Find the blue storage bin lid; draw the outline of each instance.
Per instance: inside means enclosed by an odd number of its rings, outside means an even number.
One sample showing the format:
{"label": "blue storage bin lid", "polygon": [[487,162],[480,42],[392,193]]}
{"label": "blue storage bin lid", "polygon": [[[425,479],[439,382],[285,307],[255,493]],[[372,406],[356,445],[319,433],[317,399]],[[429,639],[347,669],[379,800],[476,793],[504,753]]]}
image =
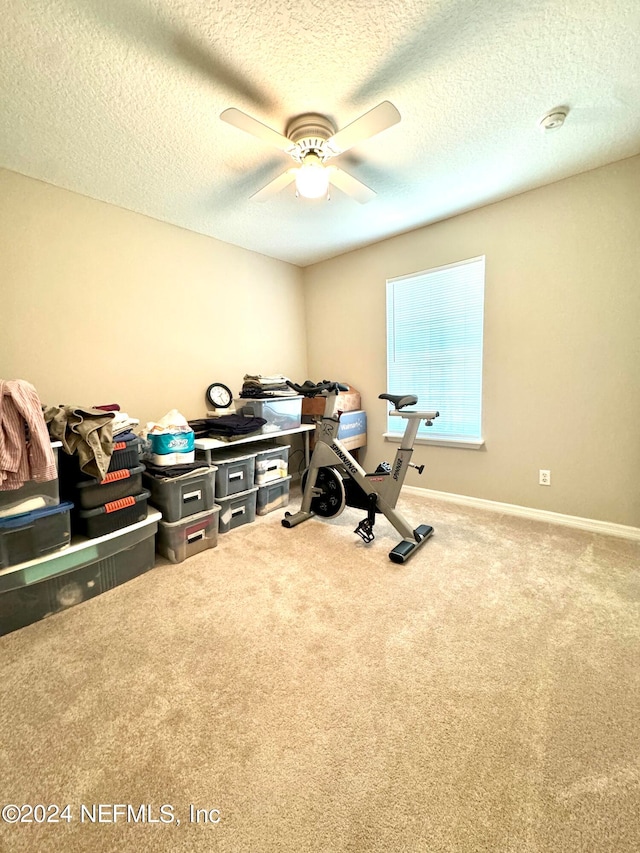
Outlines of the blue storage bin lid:
{"label": "blue storage bin lid", "polygon": [[0,530],[5,530],[25,526],[41,518],[55,515],[56,514],[70,511],[73,507],[73,503],[69,502],[63,502],[58,505],[50,507],[46,507],[28,512],[0,519]]}

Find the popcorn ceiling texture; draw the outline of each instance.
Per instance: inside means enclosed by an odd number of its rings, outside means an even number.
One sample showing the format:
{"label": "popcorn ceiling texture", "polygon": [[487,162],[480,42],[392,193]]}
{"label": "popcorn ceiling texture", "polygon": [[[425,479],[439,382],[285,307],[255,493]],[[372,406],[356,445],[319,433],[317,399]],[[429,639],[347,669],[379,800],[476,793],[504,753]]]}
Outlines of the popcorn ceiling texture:
{"label": "popcorn ceiling texture", "polygon": [[[0,37],[0,74],[3,106],[0,116],[0,166],[133,211],[303,266],[407,230],[640,152],[640,8],[636,0],[608,0],[605,13],[599,0],[549,0],[534,4],[520,0],[460,0],[347,2],[272,0],[162,3],[156,0],[6,0]],[[291,117],[310,110],[326,114],[340,129],[386,98],[400,110],[403,121],[333,161],[376,191],[377,197],[364,207],[334,189],[330,203],[296,199],[292,186],[262,205],[248,198],[292,164],[287,155],[219,120],[222,110],[236,106],[282,133]],[[543,135],[536,124],[546,112],[563,103],[572,109],[563,130]]]}

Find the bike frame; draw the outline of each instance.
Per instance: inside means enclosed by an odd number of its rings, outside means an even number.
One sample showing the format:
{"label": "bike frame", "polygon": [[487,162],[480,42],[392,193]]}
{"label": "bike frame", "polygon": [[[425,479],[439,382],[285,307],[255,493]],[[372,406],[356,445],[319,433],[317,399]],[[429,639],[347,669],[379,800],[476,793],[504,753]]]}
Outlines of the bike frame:
{"label": "bike frame", "polygon": [[420,420],[430,421],[439,416],[437,412],[404,411],[394,410],[391,415],[404,418],[407,422],[400,445],[396,452],[391,472],[387,474],[367,474],[337,437],[339,426],[338,389],[327,392],[324,413],[316,428],[316,442],[307,473],[307,479],[300,511],[289,518],[290,526],[300,523],[313,515],[311,507],[318,470],[326,466],[343,466],[349,475],[367,495],[375,494],[377,507],[405,539],[415,540],[414,530],[395,509],[398,497],[409,465]]}

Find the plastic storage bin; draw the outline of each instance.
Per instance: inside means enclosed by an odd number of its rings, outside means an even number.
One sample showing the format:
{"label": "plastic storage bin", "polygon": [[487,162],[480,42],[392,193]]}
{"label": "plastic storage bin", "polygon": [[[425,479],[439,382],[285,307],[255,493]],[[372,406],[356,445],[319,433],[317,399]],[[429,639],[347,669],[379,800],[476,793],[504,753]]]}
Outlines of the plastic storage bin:
{"label": "plastic storage bin", "polygon": [[262,398],[250,399],[242,398],[236,402],[236,410],[244,416],[258,417],[267,420],[260,430],[261,434],[293,429],[300,427],[302,414],[302,395],[283,398]]}
{"label": "plastic storage bin", "polygon": [[206,511],[212,511],[214,504],[216,467],[211,467],[206,472],[202,471],[176,478],[159,479],[144,472],[142,478],[144,486],[150,493],[149,502],[162,512],[164,521],[172,523],[189,516]]}
{"label": "plastic storage bin", "polygon": [[[9,516],[59,505],[60,501],[59,490],[59,480],[57,478],[45,482],[27,481],[24,485],[17,489],[5,491],[0,491],[0,519]],[[57,468],[58,464],[58,445],[52,447]]]}
{"label": "plastic storage bin", "polygon": [[90,538],[102,536],[145,519],[147,514],[147,502],[150,495],[149,491],[143,490],[140,494],[123,498],[89,510],[81,510],[76,512],[74,530]]}
{"label": "plastic storage bin", "polygon": [[254,485],[255,467],[255,452],[244,453],[240,451],[230,452],[212,453],[212,463],[217,467],[215,483],[216,502],[220,503],[220,498],[245,491]]}
{"label": "plastic storage bin", "polygon": [[218,538],[218,517],[220,510],[220,506],[214,505],[210,511],[198,513],[176,522],[159,522],[158,536],[156,546],[158,553],[175,563],[179,563],[192,556],[205,550],[216,547]]}
{"label": "plastic storage bin", "polygon": [[112,456],[107,474],[124,469],[131,469],[139,466],[142,442],[140,438],[135,437],[122,441],[114,440]]}
{"label": "plastic storage bin", "polygon": [[263,450],[259,445],[254,448],[256,452],[254,483],[257,485],[263,485],[272,481],[287,477],[288,473],[288,462],[290,445],[277,445],[265,445]]}
{"label": "plastic storage bin", "polygon": [[256,513],[261,516],[269,513],[279,508],[288,506],[289,502],[290,481],[292,477],[288,476],[258,487],[256,507]]}
{"label": "plastic storage bin", "polygon": [[70,518],[71,503],[65,502],[57,506],[49,507],[22,514],[0,519],[0,568],[4,568],[34,559],[67,546],[71,539]]}
{"label": "plastic storage bin", "polygon": [[242,525],[255,521],[257,493],[258,487],[254,486],[250,490],[230,496],[226,498],[215,498],[220,507],[219,520],[219,532],[224,533]]}
{"label": "plastic storage bin", "polygon": [[117,470],[107,474],[103,480],[93,479],[85,479],[77,481],[74,504],[83,509],[93,509],[108,503],[139,494],[142,490],[142,473],[144,469],[144,465],[140,465],[135,468]]}
{"label": "plastic storage bin", "polygon": [[155,533],[158,525],[155,521],[98,543],[75,544],[43,560],[34,561],[0,576],[0,635],[4,635],[107,591],[153,568],[155,563]]}

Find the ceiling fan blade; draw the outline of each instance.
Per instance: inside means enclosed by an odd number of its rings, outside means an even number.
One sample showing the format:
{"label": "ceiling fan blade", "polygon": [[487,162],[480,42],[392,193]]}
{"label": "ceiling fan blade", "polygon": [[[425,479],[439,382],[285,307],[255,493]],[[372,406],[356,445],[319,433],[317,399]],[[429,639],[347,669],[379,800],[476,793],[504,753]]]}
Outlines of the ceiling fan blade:
{"label": "ceiling fan blade", "polygon": [[388,101],[384,101],[339,131],[326,142],[326,147],[331,151],[331,156],[335,156],[349,149],[360,142],[372,137],[399,122],[402,118],[395,106]]}
{"label": "ceiling fan blade", "polygon": [[296,147],[290,139],[265,125],[261,122],[245,113],[235,108],[230,108],[223,111],[220,116],[222,120],[245,132],[271,144],[288,153]]}
{"label": "ceiling fan blade", "polygon": [[255,201],[264,202],[279,192],[295,180],[296,169],[292,168],[281,174],[264,187],[253,194],[250,198]]}
{"label": "ceiling fan blade", "polygon": [[[195,31],[177,22],[170,8],[163,10],[151,7],[155,4],[136,2],[130,0],[83,0],[75,4],[83,15],[90,19],[92,25],[107,29],[134,46],[137,51],[147,51],[154,56],[196,72],[206,80],[223,87],[264,110],[271,108],[274,103],[271,94],[248,80],[224,58],[218,50],[215,41],[198,35]],[[166,8],[172,4],[163,4]]]}
{"label": "ceiling fan blade", "polygon": [[353,198],[363,205],[373,199],[377,195],[374,191],[348,173],[336,167],[328,167],[330,174],[330,182],[336,186],[345,193]]}

